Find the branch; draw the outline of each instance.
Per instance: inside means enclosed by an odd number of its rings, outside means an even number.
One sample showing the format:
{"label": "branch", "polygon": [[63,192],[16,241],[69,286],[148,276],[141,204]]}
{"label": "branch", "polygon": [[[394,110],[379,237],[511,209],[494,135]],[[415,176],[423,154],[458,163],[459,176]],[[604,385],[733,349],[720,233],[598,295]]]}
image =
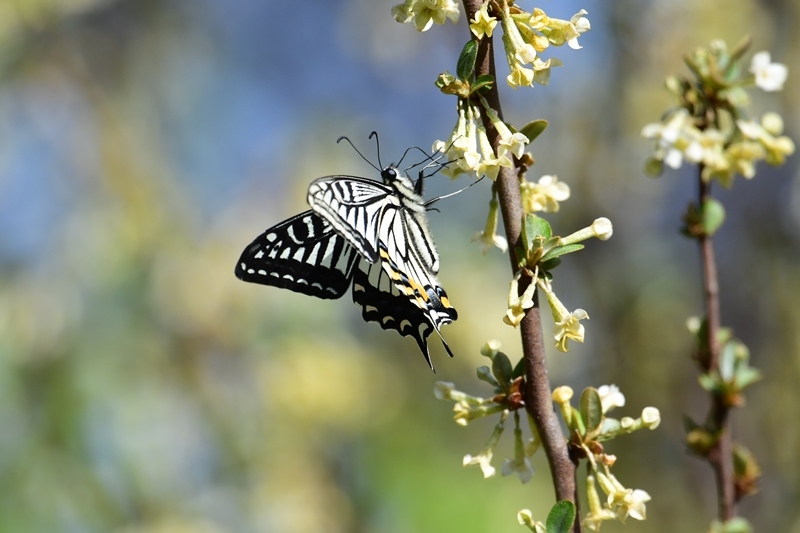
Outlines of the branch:
{"label": "branch", "polygon": [[[568,500],[575,502],[575,465],[570,459],[566,442],[554,410],[545,358],[538,294],[534,294],[534,307],[530,308],[521,323],[521,332],[526,382],[525,399],[526,409],[536,424],[551,470],[557,501]],[[514,169],[501,167],[496,182],[499,202],[505,231],[509,246],[509,253],[513,272],[517,264],[514,247],[520,236],[523,213],[518,178]],[[480,40],[476,68],[476,76],[490,74],[496,81],[484,97],[502,120],[502,113],[497,86],[492,39],[485,37]],[[488,138],[496,152],[499,142],[499,135],[484,112],[482,116]],[[482,4],[482,0],[463,0],[468,20],[472,20]],[[580,517],[576,514],[575,531],[580,531]],[[520,292],[525,290],[521,279]]]}
{"label": "branch", "polygon": [[[732,450],[732,442],[728,420],[729,408],[720,393],[711,392],[711,404],[709,415],[708,426],[718,437],[714,445],[708,452],[707,459],[714,471],[717,487],[719,520],[726,522],[735,516],[735,493]],[[706,311],[706,353],[701,353],[700,363],[706,373],[718,371],[720,354],[719,331],[721,326],[718,277],[713,241],[713,237],[703,234],[698,237],[701,253],[703,276],[703,288]],[[705,201],[711,199],[711,186],[699,176],[699,209],[703,206]],[[699,169],[699,175],[702,175],[702,164]]]}

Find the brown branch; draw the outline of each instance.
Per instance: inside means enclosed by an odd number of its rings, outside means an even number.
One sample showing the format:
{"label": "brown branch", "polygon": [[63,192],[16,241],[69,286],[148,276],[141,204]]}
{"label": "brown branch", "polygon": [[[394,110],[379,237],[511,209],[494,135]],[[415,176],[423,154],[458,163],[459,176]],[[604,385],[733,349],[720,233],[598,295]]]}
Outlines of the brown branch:
{"label": "brown branch", "polygon": [[[570,459],[565,439],[554,410],[545,358],[538,294],[534,294],[534,307],[530,308],[521,323],[521,332],[526,383],[525,398],[526,409],[536,424],[550,467],[557,501],[566,500],[576,502],[575,465]],[[514,169],[501,167],[496,182],[499,203],[506,235],[509,245],[509,253],[513,272],[517,264],[514,247],[520,235],[523,213],[518,178]],[[476,76],[488,74],[497,80],[495,69],[492,39],[485,37],[480,40],[476,65]],[[484,97],[502,120],[502,113],[496,81]],[[484,112],[483,122],[492,146],[496,150],[501,139]],[[468,19],[472,20],[482,4],[482,0],[463,0]],[[575,531],[580,531],[580,517],[576,515]],[[525,289],[522,277],[520,285],[520,292]]]}
{"label": "brown branch", "polygon": [[[711,404],[707,424],[710,431],[717,436],[717,440],[706,456],[714,472],[717,488],[719,520],[726,522],[735,516],[735,492],[731,434],[728,425],[729,408],[722,394],[711,392]],[[701,253],[703,273],[703,288],[706,311],[706,330],[705,349],[701,350],[700,363],[705,372],[718,372],[721,347],[719,343],[719,331],[721,326],[718,275],[712,236],[703,234],[698,237]],[[702,179],[702,164],[699,169],[699,210],[706,201],[711,199],[711,185]]]}

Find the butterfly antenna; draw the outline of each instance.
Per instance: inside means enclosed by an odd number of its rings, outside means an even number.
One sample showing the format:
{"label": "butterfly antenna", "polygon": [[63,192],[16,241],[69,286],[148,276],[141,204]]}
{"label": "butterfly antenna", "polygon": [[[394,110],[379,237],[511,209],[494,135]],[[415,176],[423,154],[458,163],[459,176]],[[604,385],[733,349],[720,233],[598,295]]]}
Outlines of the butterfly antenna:
{"label": "butterfly antenna", "polygon": [[[336,140],[337,144],[343,140],[347,141],[360,157],[379,172],[383,170],[380,168],[378,168],[361,153],[347,136],[341,136]],[[380,158],[379,163],[380,165]]]}
{"label": "butterfly antenna", "polygon": [[479,182],[484,179],[485,175],[479,178],[465,187],[457,191],[441,196],[432,199],[428,201],[423,204],[426,208],[430,205],[440,200],[454,196],[466,190]]}
{"label": "butterfly antenna", "polygon": [[[397,165],[399,167],[403,161],[410,151],[415,149],[418,150],[427,157],[422,162],[428,159],[432,159],[432,155],[428,155],[423,149],[417,146],[412,146],[407,149],[404,153]],[[418,165],[422,163],[420,162],[414,164],[403,170],[405,172]]]}
{"label": "butterfly antenna", "polygon": [[378,162],[380,167],[379,171],[382,171],[384,167],[383,167],[380,156],[380,146],[378,134],[376,131],[372,131],[369,136],[369,139],[375,138],[376,140],[376,146]]}

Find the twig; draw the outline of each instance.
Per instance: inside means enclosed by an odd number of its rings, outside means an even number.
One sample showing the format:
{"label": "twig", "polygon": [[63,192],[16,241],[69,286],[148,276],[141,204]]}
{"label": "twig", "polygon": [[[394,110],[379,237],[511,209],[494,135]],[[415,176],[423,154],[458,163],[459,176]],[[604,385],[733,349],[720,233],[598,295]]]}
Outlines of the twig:
{"label": "twig", "polygon": [[[729,408],[720,393],[711,392],[711,403],[708,422],[709,429],[718,437],[714,445],[708,452],[707,459],[714,470],[717,488],[718,502],[718,515],[721,521],[727,521],[735,516],[735,493],[732,458],[732,443],[728,420]],[[700,363],[705,373],[718,371],[720,355],[719,332],[721,325],[719,295],[718,274],[712,237],[703,233],[698,238],[701,251],[703,274],[703,288],[706,311],[706,353],[701,353]],[[699,177],[699,209],[711,198],[711,185]],[[702,175],[703,168],[701,164],[698,174]]]}

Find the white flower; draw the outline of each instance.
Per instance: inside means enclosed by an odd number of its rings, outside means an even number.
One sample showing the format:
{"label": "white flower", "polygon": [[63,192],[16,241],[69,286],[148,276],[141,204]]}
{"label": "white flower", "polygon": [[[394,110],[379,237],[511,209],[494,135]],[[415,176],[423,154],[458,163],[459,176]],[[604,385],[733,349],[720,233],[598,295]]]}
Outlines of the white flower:
{"label": "white flower", "polygon": [[771,92],[782,90],[783,86],[788,74],[788,70],[785,65],[778,63],[772,63],[770,53],[766,51],[762,51],[753,55],[750,66],[750,70],[755,76],[755,84],[764,91]]}
{"label": "white flower", "polygon": [[488,448],[476,456],[472,456],[469,454],[465,455],[462,462],[463,466],[478,465],[481,469],[485,479],[494,476],[496,469],[490,464],[494,452]]}
{"label": "white flower", "polygon": [[[583,16],[589,14],[586,10],[581,9],[581,11],[574,15],[570,20],[570,22],[574,27],[578,34],[582,34],[591,29],[591,26],[589,20]],[[578,36],[568,40],[567,43],[570,48],[577,49],[583,48],[578,43]]]}
{"label": "white flower", "polygon": [[656,159],[663,160],[666,165],[674,169],[680,168],[684,157],[695,163],[702,161],[705,154],[701,141],[703,137],[702,132],[695,127],[688,112],[684,109],[680,109],[669,117],[665,123],[655,123],[646,125],[641,132],[642,136],[649,139],[655,139],[657,143],[656,151],[654,155]]}
{"label": "white flower", "polygon": [[403,4],[399,4],[394,6],[391,11],[393,17],[397,22],[404,23],[413,23],[417,30],[421,32],[426,31],[435,23],[440,25],[445,23],[448,18],[454,23],[458,21],[460,13],[457,3],[453,0],[406,0]]}
{"label": "white flower", "polygon": [[580,324],[580,320],[589,319],[588,314],[582,309],[577,309],[573,312],[568,314],[554,324],[554,337],[556,342],[556,346],[560,351],[565,352],[569,351],[567,342],[571,339],[583,343],[585,330],[584,326]]}
{"label": "white flower", "polygon": [[642,422],[645,427],[652,430],[657,428],[661,421],[660,417],[660,413],[658,409],[654,407],[645,407],[642,412],[641,417]]}
{"label": "white flower", "polygon": [[602,406],[602,412],[605,413],[617,407],[623,407],[625,404],[625,398],[617,386],[612,384],[613,385],[603,385],[598,388],[597,391],[600,397]]}
{"label": "white flower", "polygon": [[503,319],[505,323],[516,328],[524,317],[527,309],[533,307],[533,295],[537,285],[532,280],[521,297],[518,292],[518,279],[514,278],[511,282],[510,287],[507,312]]}
{"label": "white flower", "polygon": [[512,134],[507,125],[499,118],[497,114],[489,105],[484,98],[480,98],[487,115],[501,139],[498,146],[497,153],[498,158],[501,158],[509,152],[518,158],[522,157],[525,147],[530,141],[525,135],[519,132]]}
{"label": "white flower", "polygon": [[540,212],[558,212],[560,207],[559,203],[567,200],[570,196],[570,188],[565,182],[559,182],[557,177],[552,175],[546,175],[541,177],[537,183],[532,183],[524,180],[520,185],[521,197],[523,208],[527,213]]}
{"label": "white flower", "polygon": [[613,227],[611,222],[608,218],[600,217],[593,222],[591,227],[594,233],[595,237],[599,239],[604,241],[609,239],[613,234]]}

